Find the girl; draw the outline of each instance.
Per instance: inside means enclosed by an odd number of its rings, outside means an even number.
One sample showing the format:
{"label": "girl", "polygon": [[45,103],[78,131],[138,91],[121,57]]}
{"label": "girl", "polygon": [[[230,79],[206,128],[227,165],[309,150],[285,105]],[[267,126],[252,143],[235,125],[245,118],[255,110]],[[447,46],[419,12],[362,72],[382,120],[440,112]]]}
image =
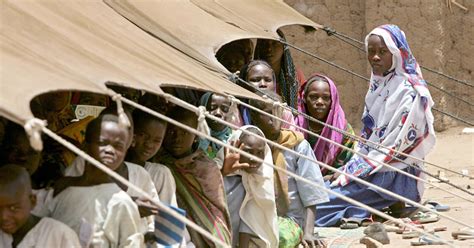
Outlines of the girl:
{"label": "girl", "polygon": [[[298,110],[320,121],[353,134],[355,134],[351,126],[347,121],[343,110],[339,102],[339,96],[335,83],[329,78],[320,74],[313,74],[301,87],[299,93],[298,106]],[[323,162],[336,168],[338,168],[346,163],[352,157],[352,153],[328,142],[311,135],[304,133],[305,137],[313,148],[314,153],[319,162]],[[352,139],[332,129],[314,121],[310,121],[302,115],[298,115],[295,119],[296,124],[301,127],[307,129],[324,137],[352,149],[354,148],[354,143]],[[321,168],[323,175],[333,173],[323,168]]]}
{"label": "girl", "polygon": [[[174,125],[170,125],[164,140],[164,149],[158,157],[160,163],[166,165],[171,171],[175,179],[177,199],[179,207],[185,209],[188,216],[191,220],[202,227],[227,244],[231,245],[231,239],[229,213],[225,201],[225,194],[222,176],[216,163],[208,157],[201,149],[197,149],[196,135],[189,132]],[[196,114],[180,107],[176,107],[169,111],[169,117],[196,130],[198,124]],[[216,244],[202,236],[200,233],[190,229],[191,240],[196,247],[216,247]]]}
{"label": "girl", "polygon": [[[256,89],[257,88],[261,90],[265,95],[265,91],[276,92],[276,77],[270,64],[262,60],[253,60],[244,66],[241,70],[240,77],[252,85],[252,86],[245,84],[241,85],[245,88],[255,93],[260,94]],[[245,108],[241,107],[240,112],[242,116],[242,120],[243,124],[248,125],[250,124],[249,111]],[[293,115],[290,111],[285,109],[282,114],[281,118],[290,123],[295,124]],[[282,123],[282,128],[293,130],[296,130],[295,126],[286,123]]]}
{"label": "girl", "polygon": [[[422,159],[426,156],[435,143],[435,137],[431,109],[433,102],[416,60],[410,50],[404,33],[396,25],[384,25],[376,28],[370,32],[365,41],[368,58],[372,71],[369,89],[365,101],[365,108],[362,119],[364,126],[361,136],[369,140]],[[372,161],[355,154],[340,170],[364,179],[370,182],[414,201],[420,201],[423,191],[423,185],[418,181],[380,165],[374,161],[384,162],[418,177],[421,172],[416,168],[422,168],[423,164],[416,160],[399,155],[394,159],[394,153],[382,148],[383,153],[366,144],[359,143],[355,150],[368,156]],[[331,185],[334,190],[377,209],[381,209],[398,203],[397,199],[378,192],[366,186],[351,181],[347,176],[335,173]],[[316,222],[319,226],[331,226],[337,224],[342,217],[357,217],[362,219],[370,217],[370,213],[365,209],[351,205],[331,195],[330,202],[318,207],[320,214]]]}

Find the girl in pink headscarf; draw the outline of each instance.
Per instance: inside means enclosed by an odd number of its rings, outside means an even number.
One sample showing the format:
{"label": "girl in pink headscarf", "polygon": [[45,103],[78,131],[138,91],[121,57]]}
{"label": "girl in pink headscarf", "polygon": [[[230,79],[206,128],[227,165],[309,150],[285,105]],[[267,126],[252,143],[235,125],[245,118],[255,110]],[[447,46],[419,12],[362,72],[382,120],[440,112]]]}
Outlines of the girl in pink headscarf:
{"label": "girl in pink headscarf", "polygon": [[[339,102],[339,96],[335,83],[329,78],[320,74],[314,74],[300,87],[298,98],[298,110],[320,121],[353,134],[355,134],[351,126],[347,121],[343,110]],[[352,157],[352,153],[347,151],[336,145],[323,140],[311,135],[304,133],[305,137],[313,148],[316,158],[320,161],[337,168],[343,165]],[[352,139],[318,122],[309,120],[302,115],[298,115],[295,119],[296,124],[301,127],[309,130],[331,140],[350,148],[354,148],[354,143]],[[321,168],[323,175],[333,173],[323,168]]]}

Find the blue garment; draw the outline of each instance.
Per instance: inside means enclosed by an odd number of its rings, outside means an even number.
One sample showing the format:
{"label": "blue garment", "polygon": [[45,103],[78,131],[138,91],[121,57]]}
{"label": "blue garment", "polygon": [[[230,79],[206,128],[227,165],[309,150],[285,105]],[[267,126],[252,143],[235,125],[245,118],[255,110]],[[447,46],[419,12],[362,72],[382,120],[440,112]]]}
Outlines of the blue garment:
{"label": "blue garment", "polygon": [[[330,201],[323,204],[317,205],[317,215],[315,225],[320,227],[337,226],[342,218],[346,218],[353,217],[362,219],[369,218],[371,214],[368,210],[348,203],[332,194],[330,194]],[[415,179],[394,171],[379,172],[370,176],[365,180],[371,183],[414,201],[419,202],[420,196],[417,187],[417,182]],[[395,198],[379,192],[371,187],[352,181],[347,186],[331,188],[335,192],[339,193],[379,210],[389,206],[399,201]],[[412,167],[408,167],[403,170],[413,175],[418,175],[419,171]],[[329,182],[326,182],[326,186],[329,187]]]}
{"label": "blue garment", "polygon": [[[174,245],[178,245],[183,241],[186,224],[169,214],[164,211],[159,211],[155,218],[155,231],[156,239],[157,243],[166,247],[171,247]],[[182,216],[186,216],[185,210],[169,205],[167,206]]]}
{"label": "blue garment", "polygon": [[[208,156],[212,159],[216,157],[217,153],[221,148],[221,145],[215,143],[210,141],[210,140],[203,138],[199,138],[199,143],[198,147],[207,153]],[[225,143],[227,143],[227,141],[230,137],[232,133],[232,129],[230,127],[226,126],[223,130],[219,131],[214,130],[210,129],[210,134],[212,137],[217,139]],[[199,104],[208,108],[209,102],[212,98],[213,93],[211,92],[207,92],[202,95]]]}

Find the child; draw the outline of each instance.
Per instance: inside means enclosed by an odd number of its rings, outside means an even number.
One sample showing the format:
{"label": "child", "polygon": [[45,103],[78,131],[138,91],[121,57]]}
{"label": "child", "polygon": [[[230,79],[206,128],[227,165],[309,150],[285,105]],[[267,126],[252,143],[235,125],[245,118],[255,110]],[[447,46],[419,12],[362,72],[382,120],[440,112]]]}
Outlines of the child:
{"label": "child", "polygon": [[32,179],[31,181],[32,187],[32,191],[36,199],[36,203],[31,212],[33,214],[38,214],[39,211],[48,199],[52,196],[50,187],[48,181],[44,179],[41,174],[36,173],[41,164],[42,152],[35,151],[30,145],[29,140],[23,128],[19,125],[12,122],[9,122],[6,127],[6,139],[10,142],[7,142],[0,147],[0,163],[5,164],[15,164],[24,168],[29,174]]}
{"label": "child", "polygon": [[149,162],[149,160],[153,158],[160,148],[167,128],[167,122],[150,115],[140,110],[135,109],[133,113],[134,129],[134,143],[128,151],[126,160],[133,163],[144,167],[149,173],[161,201],[176,206],[176,184],[170,170],[166,166],[157,163]]}
{"label": "child", "polygon": [[30,176],[26,170],[18,165],[9,164],[0,167],[0,246],[5,248],[14,247],[22,248],[31,247],[80,247],[79,241],[76,233],[63,223],[47,217],[43,218],[38,217],[30,213],[34,206],[36,199],[31,190],[31,185]]}
{"label": "child", "polygon": [[[231,240],[229,215],[225,200],[225,195],[222,176],[216,163],[206,156],[205,152],[192,145],[197,141],[195,135],[174,125],[170,125],[164,140],[164,149],[159,157],[159,162],[167,166],[171,171],[176,182],[178,206],[186,210],[188,217],[193,221],[230,246]],[[197,116],[192,112],[175,106],[169,113],[170,117],[185,125],[195,129],[197,126]],[[193,230],[189,230],[192,242],[198,247],[216,247],[216,244],[205,238],[199,233]]]}
{"label": "child", "polygon": [[[121,246],[140,247],[143,243],[143,236],[139,229],[140,223],[140,216],[137,207],[130,197],[126,194],[108,174],[86,162],[83,174],[78,177],[64,177],[55,184],[54,191],[54,197],[43,210],[43,214],[50,216],[65,223],[77,233],[83,246],[117,247]],[[122,165],[127,150],[130,137],[129,130],[119,124],[118,116],[110,114],[104,114],[93,120],[86,128],[85,149],[91,156],[111,169],[116,171]]]}
{"label": "child", "polygon": [[[216,159],[217,164],[222,166],[221,171],[224,177],[225,186],[227,198],[227,202],[231,216],[233,235],[233,246],[238,247],[248,247],[251,243],[258,247],[278,247],[278,230],[273,179],[273,168],[235,152],[231,151],[227,148],[220,150]],[[254,126],[243,126],[233,134],[229,141],[233,146],[260,158],[268,163],[273,164],[271,152],[269,146],[262,140],[254,136],[248,134],[244,134],[241,130],[246,130],[259,136],[264,137],[263,131]]]}
{"label": "child", "polygon": [[[282,99],[277,93],[277,80],[274,72],[271,66],[266,62],[262,60],[252,60],[242,68],[240,73],[240,77],[249,83],[250,85],[245,84],[239,81],[238,84],[251,91],[261,95],[260,91],[267,95],[271,95],[275,96],[274,99]],[[291,124],[295,124],[293,115],[290,110],[284,109],[281,118],[290,124],[284,123],[282,123],[282,127],[286,129],[292,130],[296,130],[295,126]],[[250,117],[246,108],[241,107],[240,112],[241,110],[242,119],[243,123],[247,125],[251,124]]]}
{"label": "child", "polygon": [[[160,200],[159,199],[156,189],[148,172],[142,167],[132,163],[124,162],[122,157],[122,161],[113,170],[133,184],[147,193],[156,200]],[[139,228],[142,233],[151,233],[154,231],[154,220],[153,215],[157,213],[158,209],[157,207],[151,204],[144,199],[135,191],[119,183],[118,186],[132,197],[139,208],[142,219]],[[65,176],[77,177],[83,175],[85,166],[85,160],[79,156],[74,161],[65,171]],[[133,127],[133,121],[129,112],[125,110],[131,122],[131,126],[127,131],[127,138],[124,142],[125,153],[132,144],[134,128]],[[117,119],[116,106],[112,106],[103,110],[98,118],[103,118],[103,116],[110,116],[106,118]],[[148,234],[147,236],[147,241],[153,238]]]}
{"label": "child", "polygon": [[[287,223],[292,228],[291,221],[295,221],[298,227],[303,229],[304,238],[299,241],[305,246],[314,247],[314,241],[313,235],[314,227],[314,222],[316,215],[316,204],[322,203],[328,201],[328,194],[315,187],[300,181],[277,170],[275,176],[275,190],[278,216],[285,217],[289,219],[280,219],[281,223]],[[251,121],[260,128],[268,139],[273,141],[298,153],[309,157],[316,160],[310,144],[306,141],[301,133],[284,129],[281,129],[281,122],[263,114],[254,111],[250,111]],[[320,170],[317,164],[288,152],[272,146],[273,159],[275,166],[285,169],[307,179],[319,184],[324,188],[324,184]],[[250,100],[251,105],[272,115],[273,106],[271,102],[265,101]],[[296,244],[290,241],[295,237],[287,236],[290,232],[286,229],[282,229],[282,224],[280,224],[280,246],[285,245],[286,242],[293,243],[289,246],[297,245],[298,240],[295,240]],[[293,226],[293,229],[298,229]]]}
{"label": "child", "polygon": [[[230,99],[222,95],[211,93],[213,92],[206,92],[201,98],[200,102],[201,106],[205,106],[207,110],[212,115],[222,120],[228,120],[229,116],[229,112],[231,108],[231,103]],[[207,119],[208,124],[211,132],[211,136],[217,139],[226,143],[232,133],[232,129],[224,124],[218,122],[210,119]],[[199,148],[205,151],[211,159],[215,158],[218,151],[220,150],[221,146],[207,139],[201,138],[199,140]]]}

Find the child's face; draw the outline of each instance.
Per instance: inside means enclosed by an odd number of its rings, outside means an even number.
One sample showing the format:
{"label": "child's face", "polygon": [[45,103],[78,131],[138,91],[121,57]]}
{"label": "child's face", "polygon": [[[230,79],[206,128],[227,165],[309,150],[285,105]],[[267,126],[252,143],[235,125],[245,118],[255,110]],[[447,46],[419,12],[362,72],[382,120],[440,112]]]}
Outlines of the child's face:
{"label": "child's face", "polygon": [[[177,158],[181,158],[188,155],[192,152],[192,147],[196,136],[189,132],[174,125],[170,125],[168,128],[164,143],[164,148],[173,156]],[[180,120],[181,123],[191,127],[194,127],[196,124],[196,120],[190,119],[194,117],[190,117],[183,119],[185,120]]]}
{"label": "child's face", "polygon": [[[262,113],[258,113],[252,110],[253,114],[252,115],[253,121],[256,125],[256,126],[260,128],[268,139],[272,140],[276,140],[279,136],[281,128],[281,122],[274,119]],[[265,107],[261,110],[267,113],[272,114],[272,104],[268,103],[270,104],[265,104]]]}
{"label": "child's face", "polygon": [[273,70],[267,66],[263,64],[257,64],[250,68],[248,72],[247,81],[257,88],[263,89],[267,89],[271,91],[275,91],[275,84],[273,76]]}
{"label": "child's face", "polygon": [[367,49],[368,49],[367,56],[369,62],[372,68],[373,73],[380,76],[384,73],[388,71],[392,66],[392,54],[381,37],[377,35],[371,35],[368,40],[368,44]]}
{"label": "child's face", "polygon": [[121,128],[117,123],[109,121],[103,121],[101,124],[101,129],[98,131],[100,132],[88,146],[90,155],[101,162],[108,167],[113,170],[115,170],[123,163],[126,152],[128,148],[129,138],[129,131],[125,128]]}
{"label": "child's face", "polygon": [[282,58],[284,50],[283,44],[278,41],[274,40],[266,39],[259,39],[257,42],[255,54],[257,58],[264,60],[271,64],[275,64],[280,62]]}
{"label": "child's face", "polygon": [[137,129],[134,136],[135,144],[133,148],[131,148],[137,159],[143,162],[147,161],[153,157],[157,153],[161,146],[165,135],[166,129],[166,123],[155,120],[146,120],[145,124],[140,125],[136,125]]}
{"label": "child's face", "polygon": [[[250,135],[243,134],[243,135],[240,140],[241,141],[243,145],[242,150],[255,156],[263,160],[265,156],[265,142],[262,140]],[[244,170],[249,173],[254,173],[259,169],[262,164],[261,162],[251,159],[244,155],[240,155],[240,163],[247,163],[251,166],[250,167],[245,169]]]}
{"label": "child's face", "polygon": [[332,104],[330,88],[328,82],[318,81],[314,81],[308,88],[306,93],[305,100],[308,111],[311,116],[317,119],[325,122],[328,115]]}
{"label": "child's face", "polygon": [[[212,115],[222,120],[226,120],[228,116],[230,110],[231,102],[227,97],[219,95],[213,94],[208,104],[207,109],[211,115]],[[222,131],[225,127],[225,125],[209,119],[208,124],[209,122],[209,127],[213,130]]]}
{"label": "child's face", "polygon": [[0,189],[0,229],[4,232],[8,234],[13,234],[17,231],[26,223],[35,204],[35,196],[31,192],[31,190],[28,190],[20,185],[18,185],[19,187],[13,190],[12,187],[5,187],[8,189]]}
{"label": "child's face", "polygon": [[230,51],[223,55],[220,61],[221,64],[231,72],[233,73],[241,69],[245,63],[246,61],[244,56],[245,55],[239,52],[244,52],[239,49],[240,50],[234,51]]}
{"label": "child's face", "polygon": [[31,147],[28,139],[24,133],[20,133],[14,136],[14,140],[8,142],[12,142],[8,146],[5,151],[8,164],[9,163],[16,164],[26,169],[30,175],[36,172],[40,164],[41,160],[41,153],[36,151]]}

